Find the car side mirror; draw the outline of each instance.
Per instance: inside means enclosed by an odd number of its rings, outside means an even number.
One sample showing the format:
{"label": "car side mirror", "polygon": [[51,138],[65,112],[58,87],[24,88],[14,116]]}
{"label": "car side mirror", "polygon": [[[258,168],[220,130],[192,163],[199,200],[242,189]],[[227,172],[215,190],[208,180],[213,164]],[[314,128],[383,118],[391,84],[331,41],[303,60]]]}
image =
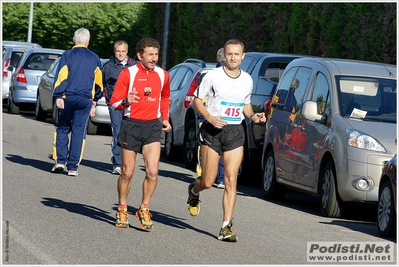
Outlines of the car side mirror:
{"label": "car side mirror", "polygon": [[321,114],[318,113],[318,107],[317,102],[307,100],[309,101],[304,102],[301,113],[304,118],[308,120],[319,122],[323,123],[325,120],[325,116]]}

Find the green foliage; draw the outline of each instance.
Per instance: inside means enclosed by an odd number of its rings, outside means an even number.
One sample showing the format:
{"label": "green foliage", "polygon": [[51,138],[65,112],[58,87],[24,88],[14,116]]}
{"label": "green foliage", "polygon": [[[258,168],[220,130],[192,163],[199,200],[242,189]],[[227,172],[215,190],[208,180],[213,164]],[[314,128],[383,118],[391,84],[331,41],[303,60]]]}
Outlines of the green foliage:
{"label": "green foliage", "polygon": [[[113,46],[114,42],[120,39],[125,39],[128,43],[135,44],[141,38],[137,33],[137,22],[144,5],[143,3],[75,3],[41,2],[34,4],[32,42],[40,43],[43,47],[65,49],[70,49],[73,45],[73,35],[75,30],[82,27],[90,29],[91,39],[89,47],[101,57],[108,58],[113,54]],[[29,17],[30,3],[3,3],[3,40],[10,40],[27,41]],[[134,45],[130,50],[129,55],[135,56]]]}
{"label": "green foliage", "polygon": [[[30,8],[30,3],[2,3],[2,10],[3,14],[2,18],[3,32],[2,31],[3,40],[27,41],[28,37],[27,35],[28,29],[29,16]],[[37,42],[36,38],[32,38],[32,42]]]}
{"label": "green foliage", "polygon": [[[135,45],[142,37],[151,37],[157,39],[161,45],[167,47],[166,62],[161,62],[163,52],[161,47],[159,64],[168,69],[178,63],[188,58],[200,58],[207,62],[215,62],[216,51],[230,38],[239,38],[245,43],[246,51],[261,51],[299,54],[328,57],[347,58],[376,61],[396,64],[396,40],[397,34],[396,3],[383,2],[379,3],[354,2],[344,3],[313,2],[295,3],[261,2],[257,3],[221,2],[171,2],[170,9],[168,39],[166,44],[164,31],[166,3],[134,2],[102,2],[98,3],[84,2],[63,3],[53,2],[35,2],[32,41],[46,47],[68,49],[73,46],[72,37],[75,30],[81,27],[87,27],[91,33],[90,49],[97,53],[100,57],[107,58],[113,54],[113,45],[116,40],[123,39],[130,43],[129,55],[135,57]],[[14,2],[2,3],[3,40],[27,41],[28,26],[30,3]]]}

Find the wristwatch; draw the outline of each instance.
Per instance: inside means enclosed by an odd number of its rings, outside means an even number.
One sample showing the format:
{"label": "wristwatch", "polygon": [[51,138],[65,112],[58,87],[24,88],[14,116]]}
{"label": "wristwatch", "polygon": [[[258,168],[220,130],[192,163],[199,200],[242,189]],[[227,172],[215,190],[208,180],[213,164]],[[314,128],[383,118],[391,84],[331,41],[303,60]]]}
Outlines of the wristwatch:
{"label": "wristwatch", "polygon": [[130,105],[127,98],[126,98],[122,100],[122,105],[126,106],[127,107],[131,106]]}

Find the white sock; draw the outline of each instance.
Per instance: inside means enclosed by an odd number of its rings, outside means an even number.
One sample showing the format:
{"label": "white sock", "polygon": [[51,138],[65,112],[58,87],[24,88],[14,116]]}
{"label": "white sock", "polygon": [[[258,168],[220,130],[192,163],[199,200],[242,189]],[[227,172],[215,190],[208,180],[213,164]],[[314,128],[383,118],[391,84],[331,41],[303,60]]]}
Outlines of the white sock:
{"label": "white sock", "polygon": [[199,193],[195,193],[194,191],[194,187],[192,187],[191,191],[191,195],[192,193],[195,197],[199,196]]}
{"label": "white sock", "polygon": [[229,224],[231,222],[227,221],[223,221],[222,228],[223,228]]}

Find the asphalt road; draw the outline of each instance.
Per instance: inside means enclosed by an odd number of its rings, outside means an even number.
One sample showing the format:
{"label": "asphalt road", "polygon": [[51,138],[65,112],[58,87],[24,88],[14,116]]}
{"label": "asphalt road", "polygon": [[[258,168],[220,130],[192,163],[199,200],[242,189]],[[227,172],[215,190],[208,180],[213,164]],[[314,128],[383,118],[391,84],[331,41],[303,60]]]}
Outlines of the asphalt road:
{"label": "asphalt road", "polygon": [[320,217],[318,198],[296,192],[289,192],[283,201],[271,202],[264,200],[260,187],[239,185],[232,230],[238,234],[238,243],[221,242],[216,239],[222,223],[221,198],[224,190],[212,188],[201,193],[201,213],[196,217],[191,217],[186,210],[187,187],[196,177],[195,172],[185,169],[182,162],[168,162],[161,158],[158,184],[150,205],[155,228],[150,232],[142,231],[134,214],[141,201],[141,187],[144,176],[142,156],[139,156],[128,200],[131,226],[128,230],[115,228],[115,211],[118,201],[116,187],[117,176],[111,175],[110,152],[111,136],[109,130],[95,136],[88,136],[85,150],[78,177],[68,177],[66,173],[56,174],[49,173],[54,163],[51,158],[53,127],[49,118],[44,122],[36,121],[31,112],[11,116],[4,107],[1,119],[2,131],[2,235],[3,239],[2,264],[57,265],[98,265],[102,264],[157,265],[265,265],[310,264],[307,260],[307,242],[392,242],[395,252],[393,264],[397,263],[396,250],[396,240],[381,238],[378,233],[375,218],[376,206],[355,204],[351,205],[347,217],[340,219]]}

